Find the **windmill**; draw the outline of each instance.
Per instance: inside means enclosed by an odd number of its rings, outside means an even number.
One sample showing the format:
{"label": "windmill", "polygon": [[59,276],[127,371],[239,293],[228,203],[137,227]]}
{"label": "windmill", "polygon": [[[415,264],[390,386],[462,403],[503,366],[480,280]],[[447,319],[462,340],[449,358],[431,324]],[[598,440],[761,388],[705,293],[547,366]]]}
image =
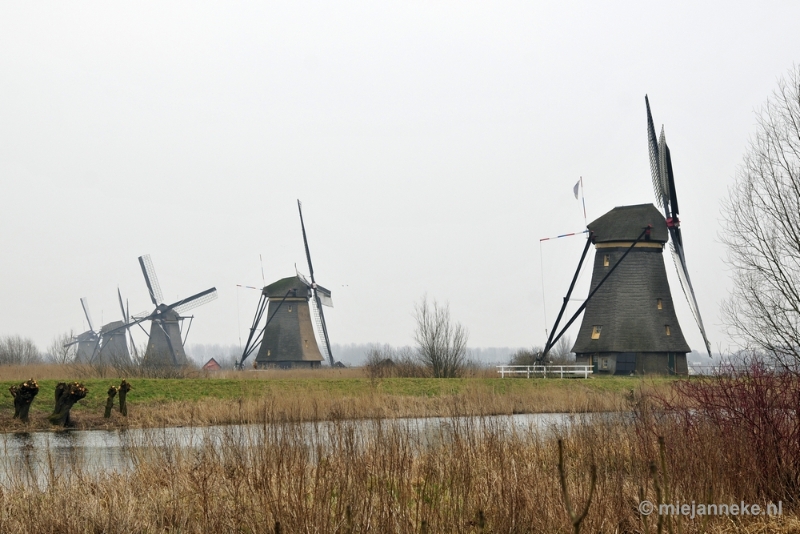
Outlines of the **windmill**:
{"label": "windmill", "polygon": [[133,338],[130,329],[134,324],[131,319],[127,309],[123,304],[120,290],[118,289],[118,299],[123,320],[109,323],[103,326],[100,331],[100,341],[99,350],[96,350],[91,363],[106,363],[118,365],[131,365],[130,353],[128,347],[128,339],[130,336],[130,344],[138,361],[138,356]]}
{"label": "windmill", "polygon": [[[545,359],[549,350],[585,309],[583,320],[573,348],[578,363],[592,364],[596,372],[614,374],[650,373],[673,374],[687,374],[686,354],[691,350],[685,340],[676,315],[663,258],[663,247],[669,242],[673,257],[683,289],[710,356],[710,346],[704,329],[688,274],[678,216],[678,204],[670,154],[662,128],[660,141],[656,140],[649,103],[646,96],[648,139],[652,179],[659,207],[664,209],[664,215],[652,204],[617,207],[588,224],[589,236],[578,266],[541,358]],[[595,244],[596,251],[589,295],[561,330],[555,335],[590,244]]]}
{"label": "windmill", "polygon": [[89,310],[87,298],[81,298],[81,302],[90,330],[75,337],[75,341],[66,345],[78,344],[75,359],[77,363],[104,364],[120,364],[125,365],[131,363],[130,356],[127,345],[126,327],[130,321],[122,304],[121,294],[118,288],[118,294],[122,311],[123,321],[116,321],[108,323],[102,326],[99,331],[95,331]]}
{"label": "windmill", "polygon": [[[136,318],[138,322],[150,319],[151,325],[149,338],[142,365],[151,366],[180,366],[188,364],[188,360],[184,350],[184,340],[181,333],[181,321],[186,318],[180,315],[186,312],[207,303],[217,298],[216,288],[211,288],[168,305],[163,302],[163,296],[150,255],[145,255],[138,258],[152,303],[157,307],[148,317]],[[192,317],[187,317],[191,320],[186,333],[188,337]]]}
{"label": "windmill", "polygon": [[[245,360],[259,347],[254,366],[261,368],[275,367],[286,368],[298,367],[317,368],[326,358],[332,366],[342,365],[335,362],[332,353],[322,306],[332,307],[331,292],[316,283],[302,212],[302,205],[298,199],[298,207],[310,279],[297,272],[295,276],[284,278],[264,287],[261,296],[247,342],[237,366],[243,368]],[[267,316],[266,324],[256,333],[265,312]],[[315,327],[319,342],[315,340]]]}
{"label": "windmill", "polygon": [[75,359],[76,363],[87,363],[91,362],[92,358],[100,343],[100,335],[94,328],[88,306],[88,300],[83,296],[80,300],[89,328],[90,329],[74,337],[73,341],[65,345],[65,347],[77,344]]}
{"label": "windmill", "polygon": [[[132,321],[123,307],[123,314],[128,322],[110,330],[107,334],[111,336],[146,321],[151,321],[151,327],[146,351],[141,364],[147,366],[182,366],[188,364],[188,359],[184,350],[185,339],[188,335],[193,316],[185,317],[181,314],[218,298],[216,288],[211,288],[184,299],[179,300],[171,304],[165,304],[158,279],[151,259],[149,255],[145,255],[138,258],[151,300],[156,308],[150,313],[135,314]],[[182,320],[191,319],[185,336],[182,335],[181,328]],[[122,300],[120,295],[120,305],[122,308]]]}

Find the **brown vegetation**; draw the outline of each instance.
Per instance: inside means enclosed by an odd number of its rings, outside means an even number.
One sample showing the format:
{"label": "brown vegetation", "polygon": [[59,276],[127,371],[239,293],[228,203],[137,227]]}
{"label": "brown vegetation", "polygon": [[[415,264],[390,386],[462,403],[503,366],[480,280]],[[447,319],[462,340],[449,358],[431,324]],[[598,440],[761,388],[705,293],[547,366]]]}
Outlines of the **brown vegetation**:
{"label": "brown vegetation", "polygon": [[[724,441],[687,446],[681,439],[680,424],[661,421],[657,430],[668,430],[661,462],[657,440],[646,437],[652,429],[644,419],[601,416],[579,416],[570,424],[548,429],[511,427],[495,418],[454,418],[424,433],[411,423],[374,419],[365,421],[339,420],[310,424],[290,422],[272,402],[260,405],[262,425],[224,430],[222,435],[210,433],[189,448],[173,442],[157,431],[127,446],[135,467],[120,473],[95,474],[79,464],[68,474],[45,469],[47,480],[33,486],[22,468],[13,472],[0,509],[0,531],[5,532],[275,532],[277,524],[283,532],[574,532],[563,498],[566,493],[581,509],[595,486],[595,493],[582,524],[584,532],[656,532],[656,518],[642,518],[636,509],[640,498],[657,502],[656,489],[671,502],[726,503],[753,502],[765,505],[764,496],[735,470],[717,471],[715,459]],[[784,503],[784,517],[671,518],[664,524],[673,532],[793,532],[800,526],[791,507]],[[565,476],[559,475],[559,437],[563,442]],[[657,463],[661,482],[654,484],[653,465]],[[461,415],[459,405],[453,405],[452,416]]]}

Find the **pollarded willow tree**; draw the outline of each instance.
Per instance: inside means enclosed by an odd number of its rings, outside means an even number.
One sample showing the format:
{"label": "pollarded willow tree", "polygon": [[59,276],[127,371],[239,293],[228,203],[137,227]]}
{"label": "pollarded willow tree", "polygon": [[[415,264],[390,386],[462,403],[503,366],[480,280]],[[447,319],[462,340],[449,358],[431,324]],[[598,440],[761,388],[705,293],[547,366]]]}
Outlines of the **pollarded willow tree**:
{"label": "pollarded willow tree", "polygon": [[795,67],[779,81],[778,86],[757,115],[758,129],[750,144],[722,210],[724,229],[721,239],[728,246],[728,261],[733,273],[733,291],[723,306],[723,314],[731,334],[749,348],[766,352],[783,363],[795,367],[800,364],[800,67]]}

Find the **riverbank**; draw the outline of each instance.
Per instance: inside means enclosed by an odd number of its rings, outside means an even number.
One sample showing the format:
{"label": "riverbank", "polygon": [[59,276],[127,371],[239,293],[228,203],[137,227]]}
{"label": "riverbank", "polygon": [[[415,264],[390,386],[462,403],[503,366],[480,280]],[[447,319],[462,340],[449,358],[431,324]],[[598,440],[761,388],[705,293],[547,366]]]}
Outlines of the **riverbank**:
{"label": "riverbank", "polygon": [[[55,385],[60,381],[80,381],[90,392],[72,408],[72,419],[76,429],[143,428],[148,427],[225,424],[261,422],[268,418],[294,421],[470,415],[495,415],[525,413],[575,413],[626,410],[631,400],[643,392],[667,388],[673,380],[666,378],[643,378],[625,377],[578,379],[539,379],[480,377],[452,379],[406,378],[369,379],[349,369],[340,373],[330,370],[315,373],[255,372],[234,373],[175,379],[128,378],[134,389],[127,396],[129,417],[120,416],[116,404],[111,418],[105,419],[103,414],[109,386],[119,384],[119,378],[83,378],[63,373],[61,378],[39,378],[40,392],[31,406],[29,423],[25,424],[13,419],[13,405],[10,393],[0,397],[0,432],[52,429],[46,418],[53,410]],[[20,380],[1,380],[0,387],[4,391]]]}
{"label": "riverbank", "polygon": [[[60,532],[424,532],[572,532],[560,490],[558,437],[563,440],[566,478],[571,501],[581,508],[588,499],[591,473],[596,472],[596,484],[582,532],[789,533],[800,527],[791,502],[781,502],[781,516],[668,516],[662,529],[657,517],[639,513],[639,502],[662,502],[665,489],[670,503],[751,503],[766,507],[774,501],[762,495],[752,477],[746,477],[718,462],[725,436],[706,430],[701,443],[688,439],[672,419],[660,423],[637,417],[576,418],[546,424],[514,424],[491,417],[446,419],[423,430],[413,421],[338,421],[322,424],[297,424],[269,416],[264,426],[188,429],[190,438],[173,431],[119,432],[119,469],[101,469],[68,448],[82,448],[71,433],[57,434],[57,454],[26,454],[7,461],[0,510],[0,531],[13,533]],[[23,447],[33,447],[30,435],[8,437]],[[660,454],[658,436],[667,436]]]}

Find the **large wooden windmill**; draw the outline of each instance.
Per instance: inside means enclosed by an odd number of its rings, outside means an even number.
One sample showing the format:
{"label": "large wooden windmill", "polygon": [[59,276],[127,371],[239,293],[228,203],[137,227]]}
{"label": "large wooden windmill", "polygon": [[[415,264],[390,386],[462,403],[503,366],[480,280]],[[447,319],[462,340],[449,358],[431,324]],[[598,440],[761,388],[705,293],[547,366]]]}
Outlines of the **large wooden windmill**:
{"label": "large wooden windmill", "polygon": [[[557,340],[585,309],[583,320],[573,349],[578,363],[592,364],[596,372],[614,374],[684,374],[688,372],[686,356],[690,349],[684,337],[675,312],[663,257],[663,248],[669,243],[682,287],[710,357],[711,352],[687,269],[678,214],[678,204],[670,153],[662,127],[660,141],[656,139],[649,103],[646,96],[648,140],[652,178],[657,202],[664,215],[652,204],[617,207],[588,224],[589,236],[576,272],[543,354],[543,358]],[[591,243],[596,250],[589,296],[558,334],[554,336],[582,264]]]}
{"label": "large wooden windmill", "polygon": [[[311,281],[299,273],[294,276],[281,279],[263,288],[261,296],[247,342],[237,366],[242,369],[247,358],[258,348],[255,364],[256,368],[316,368],[327,358],[331,365],[335,367],[322,306],[332,306],[331,292],[316,283],[302,213],[301,202],[297,200],[305,249]],[[266,311],[267,321],[262,328],[258,328]],[[315,325],[320,344],[315,338]]]}

